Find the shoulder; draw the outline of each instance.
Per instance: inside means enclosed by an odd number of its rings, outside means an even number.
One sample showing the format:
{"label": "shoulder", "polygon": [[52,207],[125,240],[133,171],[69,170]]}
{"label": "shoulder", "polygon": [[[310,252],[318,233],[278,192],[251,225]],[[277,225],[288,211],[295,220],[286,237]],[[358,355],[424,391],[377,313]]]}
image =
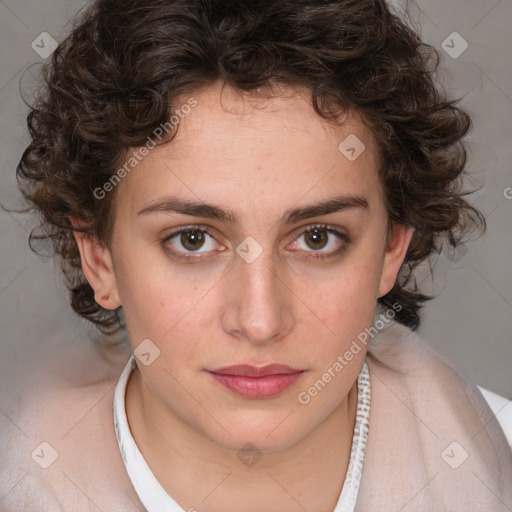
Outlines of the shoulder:
{"label": "shoulder", "polygon": [[387,384],[392,390],[409,398],[415,409],[422,410],[439,422],[444,418],[447,424],[463,421],[467,429],[474,428],[477,433],[483,431],[497,442],[508,444],[494,413],[478,387],[467,379],[456,369],[425,342],[418,333],[393,321],[387,328],[379,333],[372,342],[369,349],[369,365],[383,385]]}
{"label": "shoulder", "polygon": [[512,508],[512,452],[497,419],[479,390],[423,341],[417,333],[393,321],[388,327],[374,337],[370,345],[367,359],[372,389],[370,429],[368,444],[368,475],[372,473],[372,485],[386,495],[386,486],[393,485],[400,474],[399,488],[413,496],[425,486],[423,490],[411,504],[413,511],[419,504],[423,507],[444,505],[464,509],[500,509],[503,503]]}
{"label": "shoulder", "polygon": [[510,446],[512,447],[512,400],[506,398],[480,386],[477,386],[480,391],[493,412],[496,416],[504,432]]}
{"label": "shoulder", "polygon": [[138,511],[142,510],[125,470],[116,440],[113,420],[112,405],[116,383],[124,365],[110,368],[100,379],[89,380],[72,384],[61,382],[49,383],[25,398],[23,406],[16,418],[5,419],[0,441],[2,456],[0,464],[1,487],[0,492],[0,510],[6,512],[22,510],[46,510],[50,512],[69,510],[91,511],[100,509],[105,512],[112,510]]}

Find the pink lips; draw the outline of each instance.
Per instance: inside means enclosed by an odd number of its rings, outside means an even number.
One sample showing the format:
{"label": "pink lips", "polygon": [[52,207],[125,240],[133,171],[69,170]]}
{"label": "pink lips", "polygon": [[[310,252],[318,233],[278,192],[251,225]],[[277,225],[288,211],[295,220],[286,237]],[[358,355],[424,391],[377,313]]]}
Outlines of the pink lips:
{"label": "pink lips", "polygon": [[208,372],[215,378],[215,380],[227,388],[241,396],[249,398],[260,399],[269,398],[279,394],[288,388],[300,378],[304,371],[284,365],[276,364],[271,364],[261,367],[257,367],[249,365],[236,365],[222,368]]}

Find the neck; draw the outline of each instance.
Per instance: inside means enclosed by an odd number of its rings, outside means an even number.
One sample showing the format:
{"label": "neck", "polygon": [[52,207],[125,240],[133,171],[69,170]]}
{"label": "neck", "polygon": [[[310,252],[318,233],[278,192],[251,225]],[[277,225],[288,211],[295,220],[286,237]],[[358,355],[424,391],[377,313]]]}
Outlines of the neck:
{"label": "neck", "polygon": [[128,382],[126,397],[126,410],[131,432],[141,452],[155,476],[167,493],[185,510],[199,510],[203,512],[221,512],[274,510],[332,512],[338,500],[347,470],[357,410],[357,385],[356,381],[341,404],[312,431],[298,442],[284,450],[260,453],[247,453],[247,465],[239,463],[238,452],[219,445],[170,413],[146,384],[139,370],[135,368]]}

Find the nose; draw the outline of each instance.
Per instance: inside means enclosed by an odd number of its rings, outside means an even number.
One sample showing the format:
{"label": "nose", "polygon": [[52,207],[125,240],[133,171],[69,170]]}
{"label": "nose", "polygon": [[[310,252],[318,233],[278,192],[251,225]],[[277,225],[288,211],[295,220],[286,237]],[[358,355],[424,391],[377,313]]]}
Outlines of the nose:
{"label": "nose", "polygon": [[249,263],[240,257],[236,262],[227,285],[226,307],[223,311],[222,324],[225,332],[238,339],[261,345],[278,340],[285,336],[292,330],[294,323],[294,318],[292,310],[292,293],[279,274],[271,251],[265,250],[256,260]]}

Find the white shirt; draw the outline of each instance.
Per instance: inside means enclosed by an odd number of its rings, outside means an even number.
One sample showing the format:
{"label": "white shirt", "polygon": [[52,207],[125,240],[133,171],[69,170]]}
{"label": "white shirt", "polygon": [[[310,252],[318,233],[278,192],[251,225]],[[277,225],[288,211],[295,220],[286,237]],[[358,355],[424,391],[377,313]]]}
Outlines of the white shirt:
{"label": "white shirt", "polygon": [[[128,474],[140,500],[148,512],[185,512],[164,489],[153,474],[138,447],[131,433],[126,416],[125,400],[127,383],[132,370],[136,367],[135,357],[132,355],[121,375],[116,386],[113,404],[114,425],[120,451]],[[355,426],[351,446],[350,460],[340,496],[333,512],[354,512],[359,490],[368,436],[370,408],[370,379],[367,365],[364,361],[357,380],[358,394],[358,400]]]}

